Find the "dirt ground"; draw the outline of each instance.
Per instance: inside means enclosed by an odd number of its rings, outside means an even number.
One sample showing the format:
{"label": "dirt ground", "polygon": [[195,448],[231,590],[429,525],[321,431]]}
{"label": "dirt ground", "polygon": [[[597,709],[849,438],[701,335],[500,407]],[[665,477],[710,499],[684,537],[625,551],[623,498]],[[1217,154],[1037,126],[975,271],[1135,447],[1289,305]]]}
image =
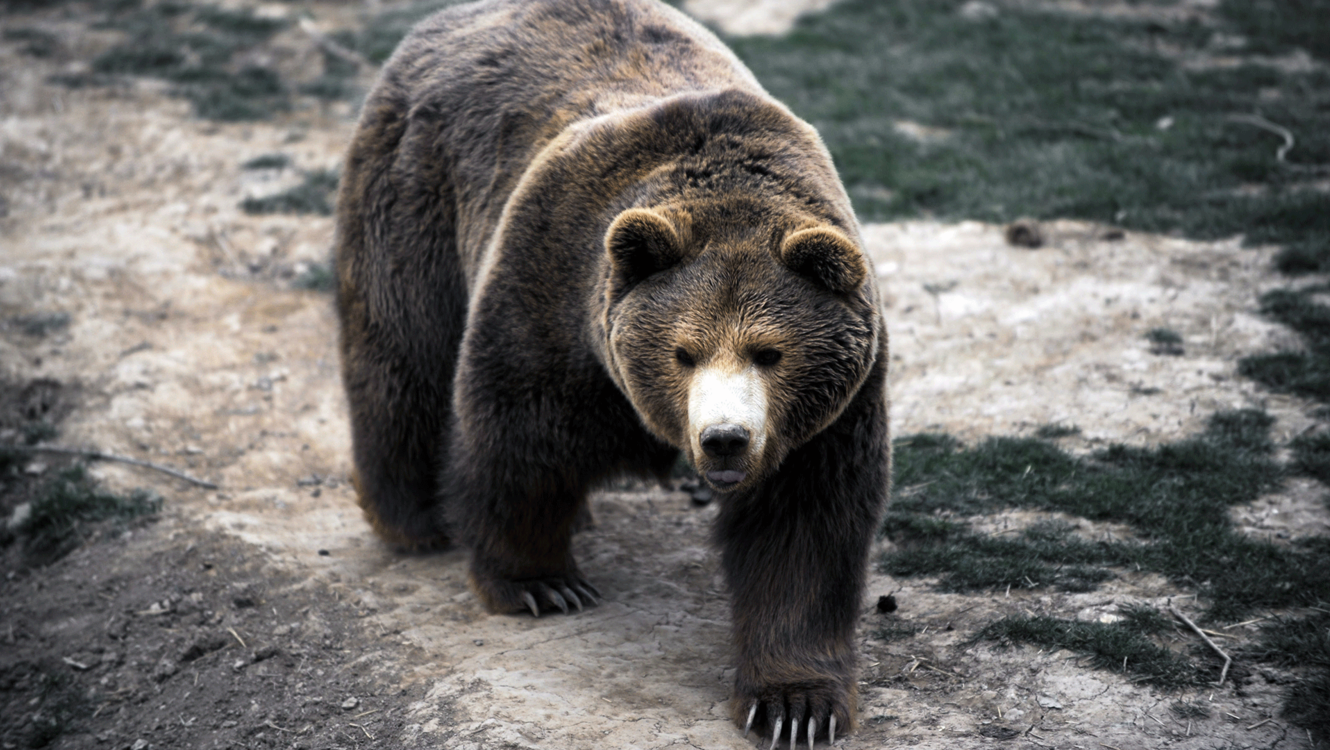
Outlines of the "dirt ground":
{"label": "dirt ground", "polygon": [[[188,104],[148,81],[76,90],[47,83],[52,74],[79,70],[117,37],[44,10],[0,15],[0,27],[40,25],[61,35],[62,53],[39,60],[0,40],[0,321],[0,381],[14,393],[44,381],[60,442],[168,465],[219,485],[211,491],[148,470],[102,461],[89,468],[108,488],[152,488],[166,500],[159,519],[100,535],[49,568],[25,569],[10,555],[0,589],[0,741],[13,748],[65,715],[55,748],[296,747],[586,748],[751,747],[728,721],[727,599],[706,535],[715,507],[697,507],[684,491],[621,489],[593,497],[597,526],[578,537],[575,552],[606,601],[578,616],[514,617],[488,615],[466,588],[464,552],[403,556],[374,540],[347,485],[349,442],[329,295],[295,288],[291,280],[327,257],[332,229],[326,216],[246,215],[237,204],[290,187],[304,170],[336,167],[354,124],[349,105],[310,105],[265,123],[221,124],[194,119]],[[1236,374],[1236,357],[1292,343],[1291,334],[1255,314],[1258,294],[1286,282],[1269,269],[1272,250],[1145,235],[1072,221],[1047,225],[1045,246],[1033,250],[1006,245],[1001,226],[920,222],[866,226],[865,236],[883,287],[892,344],[894,432],[941,430],[969,439],[1066,423],[1082,430],[1068,445],[1151,444],[1192,434],[1217,410],[1257,405],[1275,415],[1280,439],[1304,431],[1312,404],[1264,392]],[[1310,739],[1277,718],[1283,673],[1244,667],[1222,688],[1167,693],[1082,667],[1072,654],[965,644],[975,629],[1005,614],[1030,613],[1111,621],[1120,604],[1161,604],[1182,593],[1157,576],[1127,574],[1092,593],[939,594],[924,581],[872,576],[861,619],[861,727],[839,746],[1132,748],[1310,747]],[[1237,512],[1248,533],[1279,536],[1330,532],[1322,486],[1304,480]],[[1163,326],[1183,335],[1182,355],[1153,354],[1145,332]],[[318,50],[294,28],[276,41],[292,66]],[[31,336],[15,318],[60,313],[69,325]],[[289,154],[293,168],[244,171],[241,162],[266,153]],[[310,2],[312,16],[334,26],[356,9],[346,4]],[[24,468],[32,482],[58,470],[65,460],[39,455]],[[878,631],[902,622],[924,630],[910,639],[884,640]],[[878,615],[874,601],[894,591],[900,610]],[[1170,709],[1181,702],[1204,704],[1205,718]],[[1252,626],[1226,631],[1237,643]]]}

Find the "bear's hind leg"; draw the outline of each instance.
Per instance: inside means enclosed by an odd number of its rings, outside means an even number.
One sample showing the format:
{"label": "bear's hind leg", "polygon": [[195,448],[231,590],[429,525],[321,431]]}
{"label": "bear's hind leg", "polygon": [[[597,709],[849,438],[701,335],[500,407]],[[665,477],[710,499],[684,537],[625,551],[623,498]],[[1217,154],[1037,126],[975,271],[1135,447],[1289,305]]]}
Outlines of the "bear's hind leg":
{"label": "bear's hind leg", "polygon": [[355,342],[345,348],[343,360],[344,379],[350,405],[355,470],[352,479],[359,503],[373,529],[386,542],[412,551],[447,547],[449,539],[439,507],[438,472],[441,433],[440,414],[447,415],[446,405],[429,396],[429,388],[404,374],[402,364],[389,365],[379,361],[385,355],[367,342]]}

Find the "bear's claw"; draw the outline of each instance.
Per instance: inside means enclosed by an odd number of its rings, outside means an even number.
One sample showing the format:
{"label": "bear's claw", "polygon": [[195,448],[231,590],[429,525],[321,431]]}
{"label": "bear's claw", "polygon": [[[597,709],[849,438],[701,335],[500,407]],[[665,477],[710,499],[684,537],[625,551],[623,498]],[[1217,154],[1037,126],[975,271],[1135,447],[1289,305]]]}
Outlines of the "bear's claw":
{"label": "bear's claw", "polygon": [[[815,746],[815,738],[820,722],[816,716],[810,716],[807,721],[805,737],[808,748],[812,750]],[[781,734],[785,721],[784,713],[780,712],[772,724],[772,740],[768,750],[774,750],[781,738]],[[789,746],[791,750],[796,750],[798,741],[798,728],[802,720],[796,710],[789,726]],[[753,703],[748,712],[743,734],[746,738],[752,727],[759,707],[759,703]],[[828,745],[834,745],[837,722],[834,712],[828,719]]]}
{"label": "bear's claw", "polygon": [[517,612],[528,611],[535,617],[540,617],[542,612],[559,611],[568,615],[574,607],[578,612],[584,611],[587,605],[595,606],[599,604],[600,592],[593,586],[575,574],[524,581],[502,581],[487,586],[475,585],[476,590],[491,609],[502,612]]}

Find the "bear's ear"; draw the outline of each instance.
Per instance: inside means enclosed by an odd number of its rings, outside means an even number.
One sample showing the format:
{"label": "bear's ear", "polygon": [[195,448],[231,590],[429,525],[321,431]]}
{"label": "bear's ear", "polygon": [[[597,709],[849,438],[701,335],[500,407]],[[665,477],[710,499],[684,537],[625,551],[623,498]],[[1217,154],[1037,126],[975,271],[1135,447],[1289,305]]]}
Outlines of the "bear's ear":
{"label": "bear's ear", "polygon": [[797,231],[786,237],[781,246],[780,254],[782,263],[791,270],[834,292],[847,294],[858,289],[866,279],[867,271],[862,251],[841,232],[831,227],[822,226]]}
{"label": "bear's ear", "polygon": [[677,265],[683,258],[683,247],[677,230],[666,218],[651,210],[632,208],[624,211],[613,221],[606,233],[605,246],[615,269],[628,284],[636,283],[654,274]]}

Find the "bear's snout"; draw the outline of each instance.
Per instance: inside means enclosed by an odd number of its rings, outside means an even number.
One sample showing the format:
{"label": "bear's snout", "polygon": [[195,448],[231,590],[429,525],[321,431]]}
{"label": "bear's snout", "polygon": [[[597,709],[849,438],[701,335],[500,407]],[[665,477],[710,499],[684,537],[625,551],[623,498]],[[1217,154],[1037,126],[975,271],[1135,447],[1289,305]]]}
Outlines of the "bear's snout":
{"label": "bear's snout", "polygon": [[723,423],[706,427],[701,433],[700,442],[704,452],[710,457],[720,459],[739,456],[745,452],[750,442],[750,434],[748,430],[739,425],[731,423]]}

